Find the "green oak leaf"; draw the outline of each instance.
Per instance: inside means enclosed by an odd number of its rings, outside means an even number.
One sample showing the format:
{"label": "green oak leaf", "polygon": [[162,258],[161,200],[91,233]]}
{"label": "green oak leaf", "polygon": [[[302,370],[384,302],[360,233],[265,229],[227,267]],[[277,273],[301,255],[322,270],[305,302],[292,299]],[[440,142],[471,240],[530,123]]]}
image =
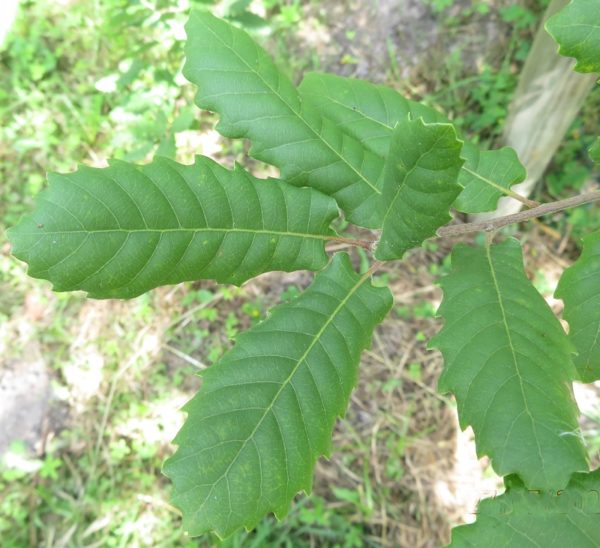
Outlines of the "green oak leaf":
{"label": "green oak leaf", "polygon": [[595,163],[600,164],[600,137],[597,137],[595,141],[592,145],[589,150],[589,153],[590,157]]}
{"label": "green oak leaf", "polygon": [[329,267],[317,276],[311,286],[292,303],[277,306],[266,320],[239,336],[233,349],[203,374],[203,384],[197,396],[186,405],[187,420],[174,441],[179,447],[165,465],[164,471],[174,484],[173,502],[183,511],[184,526],[192,536],[213,530],[222,539],[241,527],[252,528],[267,512],[274,512],[279,519],[288,511],[292,498],[300,491],[311,492],[313,468],[319,455],[330,455],[332,430],[337,417],[345,413],[351,391],[355,385],[361,351],[369,346],[373,330],[391,308],[392,298],[388,288],[374,288],[370,282],[370,273],[360,276],[354,272],[346,254],[336,254]]}
{"label": "green oak leaf", "polygon": [[347,133],[360,140],[361,144],[383,158],[387,156],[393,131],[396,125],[409,118],[416,119],[421,118],[427,123],[450,123],[448,118],[436,110],[415,101],[408,100],[390,87],[378,85],[362,80],[323,73],[307,72],[298,88],[302,98],[310,101],[325,116],[334,121]]}
{"label": "green oak leaf", "polygon": [[383,197],[388,205],[383,221],[383,228],[380,240],[374,255],[379,260],[400,259],[407,250],[422,244],[425,239],[435,235],[437,229],[451,220],[449,209],[463,187],[456,183],[463,161],[460,157],[462,141],[458,140],[454,127],[450,124],[426,124],[422,119],[412,120],[408,119],[399,122],[394,131],[387,160],[383,191]]}
{"label": "green oak leaf", "polygon": [[577,62],[574,69],[580,72],[587,73],[600,72],[600,8],[597,0],[572,0],[567,6],[547,20],[545,27],[559,45],[559,53],[564,56],[575,58]]}
{"label": "green oak leaf", "polygon": [[232,172],[205,157],[198,157],[194,166],[184,166],[167,159],[157,159],[149,165],[138,166],[118,161],[103,169],[82,167],[73,174],[49,174],[49,188],[39,196],[36,209],[9,231],[13,254],[29,264],[29,275],[51,281],[56,291],[85,290],[94,298],[131,298],[158,286],[199,279],[214,279],[220,282],[238,284],[268,270],[322,269],[328,261],[323,244],[334,234],[328,225],[339,214],[334,200],[311,189],[300,189],[279,181],[256,179],[237,166]]}
{"label": "green oak leaf", "polygon": [[478,548],[484,546],[497,547],[501,546],[524,548],[562,548],[566,547],[593,548],[600,547],[600,470],[588,473],[575,473],[565,489],[557,490],[528,490],[517,477],[512,476],[506,479],[507,487],[506,492],[499,496],[482,500],[478,505],[476,523],[459,526],[452,530],[451,548]]}
{"label": "green oak leaf", "polygon": [[562,299],[565,305],[563,316],[569,324],[569,337],[578,352],[573,360],[579,374],[579,379],[583,382],[590,383],[600,379],[600,232],[595,232],[583,238],[583,252],[577,261],[563,272],[555,293],[556,297]]}
{"label": "green oak leaf", "polygon": [[199,107],[219,113],[220,119],[217,128],[224,136],[235,138],[249,138],[252,142],[251,154],[256,158],[279,168],[283,179],[297,186],[310,186],[335,198],[349,220],[357,225],[373,228],[380,228],[382,211],[381,192],[383,165],[378,156],[363,147],[359,141],[344,132],[334,123],[322,115],[307,101],[302,100],[297,90],[284,74],[278,69],[265,51],[255,43],[247,33],[207,13],[193,12],[186,26],[188,38],[186,46],[187,59],[183,71],[187,79],[198,87],[196,102]]}
{"label": "green oak leaf", "polygon": [[446,364],[439,382],[439,391],[455,393],[462,428],[473,426],[478,454],[490,456],[494,470],[500,475],[518,474],[529,488],[558,489],[564,488],[573,472],[587,470],[586,454],[578,432],[578,411],[568,383],[576,374],[571,358],[572,346],[555,315],[525,275],[520,244],[513,238],[500,244],[477,248],[457,245],[452,252],[452,272],[440,282],[445,296],[438,312],[444,319],[444,327],[430,343],[441,350]]}
{"label": "green oak leaf", "polygon": [[[417,102],[408,100],[391,88],[360,80],[321,73],[307,73],[298,88],[302,97],[317,107],[322,115],[334,121],[348,134],[359,140],[364,147],[371,150],[383,159],[387,156],[395,126],[409,117],[413,119],[422,118],[425,123],[451,123],[448,118],[434,109]],[[470,213],[496,210],[499,197],[507,194],[509,187],[524,180],[526,173],[514,150],[507,147],[498,150],[480,151],[473,143],[465,142],[461,156],[467,160],[461,171],[459,181],[464,189],[453,205],[460,211]]]}
{"label": "green oak leaf", "polygon": [[495,210],[497,206],[498,198],[513,185],[524,181],[527,174],[526,170],[520,162],[515,150],[509,147],[488,151],[481,151],[475,146],[470,143],[466,142],[463,147],[461,155],[466,161],[461,170],[458,181],[464,188],[454,204],[457,210],[468,213],[475,213]]}

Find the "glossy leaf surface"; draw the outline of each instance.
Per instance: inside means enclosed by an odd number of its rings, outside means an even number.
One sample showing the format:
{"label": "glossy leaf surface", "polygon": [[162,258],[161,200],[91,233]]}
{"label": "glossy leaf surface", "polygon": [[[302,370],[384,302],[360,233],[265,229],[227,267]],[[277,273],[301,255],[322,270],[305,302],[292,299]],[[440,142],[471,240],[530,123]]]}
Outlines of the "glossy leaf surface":
{"label": "glossy leaf surface", "polygon": [[576,58],[575,70],[585,73],[600,72],[600,5],[597,0],[572,0],[569,4],[557,13],[546,22],[546,28],[559,45],[559,53],[564,56]]}
{"label": "glossy leaf surface", "polygon": [[391,141],[389,154],[387,159],[383,195],[388,207],[384,217],[382,234],[374,256],[380,260],[400,259],[407,250],[422,244],[425,239],[435,235],[437,229],[451,220],[449,209],[462,188],[456,181],[463,162],[460,156],[462,141],[458,140],[454,127],[450,124],[425,124],[422,119],[412,120],[407,118],[396,126]]}
{"label": "glossy leaf surface", "polygon": [[583,240],[583,252],[574,264],[563,272],[556,291],[556,297],[562,299],[565,306],[563,316],[569,324],[569,337],[578,352],[573,359],[582,382],[590,383],[600,379],[600,232],[595,232],[586,236]]}
{"label": "glossy leaf surface", "polygon": [[252,143],[251,155],[279,168],[283,179],[297,186],[310,186],[335,198],[351,222],[363,226],[374,228],[380,227],[382,214],[381,193],[383,165],[378,156],[363,147],[358,140],[342,131],[337,124],[324,117],[310,102],[301,99],[296,88],[275,65],[267,53],[250,38],[247,33],[207,13],[193,12],[186,28],[188,36],[184,74],[198,89],[195,102],[202,108],[216,112],[221,116],[217,128],[224,136],[235,138],[247,137]]}
{"label": "glossy leaf surface", "polygon": [[576,375],[571,358],[572,347],[557,318],[525,275],[520,244],[511,239],[484,249],[457,245],[452,254],[452,271],[441,283],[445,296],[438,312],[444,319],[444,327],[430,343],[440,349],[444,357],[445,367],[439,382],[441,392],[452,391],[456,396],[461,427],[473,426],[478,455],[488,455],[498,475],[519,474],[529,488],[564,488],[573,472],[587,470],[586,454],[578,431],[577,408],[568,383]]}
{"label": "glossy leaf surface", "polygon": [[293,497],[300,491],[311,492],[313,468],[319,455],[330,455],[332,430],[337,417],[345,413],[351,391],[355,385],[361,351],[369,346],[373,329],[385,316],[392,304],[391,293],[385,288],[373,288],[368,274],[360,276],[354,272],[347,255],[337,254],[327,269],[318,275],[311,286],[292,303],[276,307],[265,321],[239,336],[233,349],[203,374],[204,382],[197,396],[186,405],[187,421],[175,440],[179,450],[165,465],[165,472],[174,482],[174,503],[183,510],[185,528],[194,536],[213,529],[222,538],[242,527],[251,528],[269,511],[281,517],[286,513]]}
{"label": "glossy leaf surface", "polygon": [[[347,133],[353,136],[383,159],[387,156],[394,128],[410,115],[412,119],[422,118],[425,123],[451,123],[448,118],[434,109],[417,102],[408,100],[391,88],[377,85],[364,81],[327,74],[307,73],[299,87],[302,97],[311,101],[323,115],[333,120]],[[459,181],[465,188],[453,205],[459,210],[470,213],[494,210],[500,197],[506,194],[505,189],[525,179],[525,171],[513,149],[507,147],[497,150],[479,151],[475,145],[465,141],[461,156],[467,160],[463,167]]]}
{"label": "glossy leaf surface", "polygon": [[362,80],[315,72],[307,72],[298,88],[302,97],[311,101],[322,114],[333,120],[346,132],[360,140],[362,144],[383,158],[387,156],[394,127],[408,118],[416,119],[421,118],[427,123],[450,123],[447,117],[435,110],[415,101],[408,100],[392,88],[375,84]]}
{"label": "glossy leaf surface", "polygon": [[149,165],[138,166],[118,161],[103,169],[84,167],[72,174],[50,174],[50,187],[39,196],[36,209],[22,220],[9,234],[15,256],[29,263],[29,275],[50,280],[57,291],[85,290],[95,298],[131,298],[157,286],[199,279],[214,279],[220,282],[238,284],[263,272],[274,270],[320,269],[328,263],[324,247],[327,238],[333,234],[328,225],[338,213],[335,201],[311,189],[299,189],[276,180],[258,180],[239,168],[229,171],[208,158],[198,157],[194,166],[184,166],[165,159],[158,159]]}
{"label": "glossy leaf surface", "polygon": [[502,495],[480,501],[477,510],[477,518],[476,523],[453,528],[450,548],[460,548],[488,546],[499,546],[527,548],[561,548],[568,546],[583,548],[594,548],[600,545],[600,496],[600,472],[597,470],[590,473],[575,473],[565,490],[528,490],[517,477],[507,478],[507,491]]}
{"label": "glossy leaf surface", "polygon": [[470,143],[465,143],[462,150],[461,156],[466,160],[460,172],[458,181],[464,188],[453,205],[461,212],[472,213],[491,211],[497,207],[498,198],[513,185],[524,181],[527,174],[514,149],[507,147],[495,150],[481,151],[475,146]]}

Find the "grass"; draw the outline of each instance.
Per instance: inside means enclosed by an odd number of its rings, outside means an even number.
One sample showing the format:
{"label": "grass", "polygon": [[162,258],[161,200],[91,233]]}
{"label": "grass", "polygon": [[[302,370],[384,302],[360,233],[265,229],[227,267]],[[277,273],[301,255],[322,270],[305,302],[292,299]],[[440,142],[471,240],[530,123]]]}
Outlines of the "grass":
{"label": "grass", "polygon": [[[170,135],[166,127],[176,119],[185,127],[175,105],[182,93],[174,79],[178,71],[182,56],[181,24],[185,17],[184,6],[163,11],[164,18],[157,19],[151,5],[113,0],[109,2],[72,3],[67,9],[64,2],[55,3],[22,1],[20,14],[0,58],[3,68],[0,78],[0,124],[2,128],[2,141],[11,146],[0,147],[0,174],[3,184],[0,190],[0,214],[7,224],[13,224],[20,214],[30,207],[31,197],[43,186],[46,171],[72,170],[78,158],[94,165],[103,165],[107,156],[141,160],[156,149],[169,156]],[[134,34],[127,31],[129,25],[139,25],[146,29],[144,33]]]}
{"label": "grass", "polygon": [[[6,245],[0,257],[0,345],[3,349],[2,370],[12,363],[26,369],[32,349],[44,357],[51,377],[53,397],[49,405],[50,418],[34,446],[13,445],[5,458],[0,477],[0,534],[3,546],[129,546],[144,545],[185,546],[191,542],[180,533],[178,512],[168,505],[167,481],[159,474],[163,459],[171,450],[170,441],[184,418],[179,409],[189,395],[178,387],[196,371],[187,363],[170,372],[160,358],[167,325],[179,318],[180,305],[172,302],[173,294],[156,292],[127,303],[86,303],[81,295],[54,295],[46,284],[27,279],[22,266],[9,258]],[[185,99],[186,89],[179,86],[183,34],[181,30],[188,4],[160,1],[137,3],[115,0],[87,2],[22,2],[20,14],[0,56],[0,142],[7,146],[0,146],[0,215],[3,227],[15,223],[44,184],[46,170],[72,171],[77,160],[100,167],[108,156],[142,161],[154,152],[173,156],[175,136],[197,123]],[[131,25],[145,29],[141,34],[128,32]]]}
{"label": "grass", "polygon": [[[163,460],[172,452],[171,440],[185,417],[179,410],[199,386],[198,371],[214,362],[232,345],[235,334],[259,321],[274,303],[295,297],[311,280],[307,273],[265,275],[239,289],[202,282],[157,290],[129,302],[88,302],[79,294],[54,294],[46,283],[26,278],[23,265],[10,258],[8,246],[1,240],[0,257],[0,372],[31,365],[33,356],[42,356],[52,388],[48,419],[34,442],[12,444],[0,469],[0,536],[3,546],[214,546],[218,541],[208,536],[191,540],[181,532],[179,514],[169,503],[169,486],[160,471]],[[46,171],[70,171],[78,161],[101,167],[109,156],[143,162],[158,153],[189,162],[196,152],[208,153],[227,163],[244,158],[248,144],[219,139],[212,127],[216,117],[190,107],[193,91],[180,76],[187,0],[110,0],[41,2],[22,0],[21,13],[0,56],[0,234],[31,206],[32,198],[44,185]],[[378,332],[372,350],[365,353],[361,380],[346,417],[335,429],[333,457],[319,463],[313,496],[298,496],[285,522],[266,517],[252,534],[237,533],[224,546],[419,546],[447,540],[449,522],[461,520],[461,509],[471,504],[452,490],[456,429],[452,401],[434,392],[441,363],[438,355],[426,351],[426,339],[438,328],[433,314],[440,297],[433,280],[448,270],[445,244],[429,243],[399,267],[379,274],[396,293],[395,311]],[[504,58],[489,59],[475,73],[463,51],[455,52],[443,69],[426,79],[415,78],[408,86],[453,115],[467,134],[478,132],[487,143],[496,140],[518,69],[541,8],[536,2],[524,15],[515,8],[502,11],[490,2],[490,9],[513,29]],[[252,3],[264,17],[248,12],[247,2],[222,3],[230,16],[264,35],[295,81],[302,70],[319,66],[315,50],[300,50],[288,38],[304,16],[318,34],[327,24],[317,2],[267,0]],[[445,33],[456,36],[486,15],[478,2],[429,1]],[[577,124],[561,155],[577,169],[586,158],[577,154]],[[389,82],[400,88],[400,69],[392,63],[395,45],[389,42]],[[586,132],[599,130],[590,120],[593,104],[580,120]],[[570,182],[559,178],[550,188],[563,190]],[[342,64],[354,67],[356,59],[339,54]],[[450,493],[443,503],[436,494],[440,485]],[[359,30],[350,29],[345,37],[352,42]],[[356,263],[364,268],[365,257],[357,254]]]}

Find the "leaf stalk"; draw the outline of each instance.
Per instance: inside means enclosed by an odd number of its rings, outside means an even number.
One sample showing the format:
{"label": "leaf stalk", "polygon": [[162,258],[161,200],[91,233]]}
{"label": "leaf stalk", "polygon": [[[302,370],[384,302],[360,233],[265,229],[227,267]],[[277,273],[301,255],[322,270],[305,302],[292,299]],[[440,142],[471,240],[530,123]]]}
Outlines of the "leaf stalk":
{"label": "leaf stalk", "polygon": [[327,240],[330,241],[341,243],[351,246],[357,247],[361,247],[367,251],[372,251],[373,246],[376,242],[374,241],[362,240],[350,238],[339,237],[335,236],[336,237],[328,237]]}

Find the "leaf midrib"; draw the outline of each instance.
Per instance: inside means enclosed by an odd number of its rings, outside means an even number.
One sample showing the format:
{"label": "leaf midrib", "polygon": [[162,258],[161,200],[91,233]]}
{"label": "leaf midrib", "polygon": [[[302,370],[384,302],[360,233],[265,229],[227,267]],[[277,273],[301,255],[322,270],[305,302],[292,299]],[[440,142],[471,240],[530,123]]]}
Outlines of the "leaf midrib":
{"label": "leaf midrib", "polygon": [[325,322],[319,331],[315,334],[313,339],[303,354],[298,359],[296,364],[286,379],[282,382],[280,387],[274,395],[270,404],[265,409],[256,426],[244,441],[240,447],[225,471],[212,484],[211,488],[200,506],[196,512],[197,515],[209,499],[216,485],[225,478],[233,466],[248,443],[254,440],[255,435],[265,419],[272,410],[281,393],[290,384],[291,380],[321,337],[340,311],[371,275],[371,271],[367,271],[350,290],[344,299],[343,298]]}
{"label": "leaf midrib", "polygon": [[[345,104],[327,95],[322,95],[328,100],[346,110],[354,114],[358,113],[367,120],[382,127],[388,131],[393,132],[394,128],[387,124],[378,120],[367,114],[362,110],[358,109],[356,110],[352,109]],[[510,189],[507,188],[471,170],[463,164],[461,169],[470,175],[475,177],[507,196],[510,196]],[[448,123],[448,124],[453,125],[449,119],[448,122],[432,122],[438,124]],[[306,93],[305,95],[310,95],[310,93]]]}
{"label": "leaf midrib", "polygon": [[261,229],[223,228],[213,227],[199,228],[195,228],[175,227],[177,228],[153,229],[148,228],[140,229],[104,229],[82,230],[49,231],[37,232],[22,232],[21,235],[28,236],[48,236],[63,235],[82,234],[125,233],[129,234],[134,233],[176,233],[180,232],[185,233],[200,233],[204,232],[213,233],[237,233],[260,234],[279,236],[316,239],[321,240],[330,240],[335,239],[335,235],[324,235],[308,233],[291,232]]}
{"label": "leaf midrib", "polygon": [[[353,114],[360,114],[364,118],[369,121],[380,126],[386,130],[393,131],[394,128],[387,124],[367,114],[362,110],[357,107],[356,110],[328,95],[322,94],[321,95],[334,104],[338,105],[342,108]],[[317,95],[319,94],[307,92],[303,95]],[[361,119],[356,119],[351,121],[353,122]],[[372,153],[376,154],[375,152]]]}
{"label": "leaf midrib", "polygon": [[[569,28],[578,27],[591,28],[592,30],[599,29],[600,29],[600,25],[593,24],[587,23],[583,23],[577,22],[579,23],[572,23],[560,25],[556,25],[556,27],[563,28]],[[580,44],[584,42],[579,42],[576,44]]]}
{"label": "leaf midrib", "polygon": [[488,184],[497,190],[504,194],[508,196],[509,189],[500,185],[500,184],[496,183],[488,178],[483,176],[467,167],[463,164],[462,168],[464,171],[473,176]]}
{"label": "leaf midrib", "polygon": [[544,460],[542,456],[540,443],[538,438],[536,424],[528,405],[523,382],[523,377],[519,367],[518,361],[512,338],[504,305],[503,299],[495,272],[493,260],[491,256],[491,244],[485,245],[486,253],[487,258],[502,317],[502,321],[512,356],[515,370],[518,380],[525,411],[529,418],[532,426],[534,438],[537,446],[540,463],[542,470],[544,469]]}
{"label": "leaf midrib", "polygon": [[285,100],[286,99],[266,81],[260,73],[256,70],[242,57],[238,53],[233,47],[228,44],[209,26],[201,22],[201,23],[221,44],[232,52],[242,63],[248,67],[252,73],[256,75],[273,94],[310,130],[317,139],[323,143],[346,165],[377,194],[381,195],[383,192],[372,183],[361,173],[342,155],[331,146],[327,140],[314,129],[302,115],[301,112],[295,110],[293,106]]}
{"label": "leaf midrib", "polygon": [[[426,150],[420,153],[418,157],[410,168],[406,171],[404,176],[398,186],[398,190],[395,192],[394,197],[390,203],[383,219],[383,226],[386,227],[386,222],[396,202],[400,197],[402,195],[406,193],[408,187],[408,191],[413,189],[409,186],[409,180],[414,172],[419,166],[420,161],[428,154],[435,149],[440,140],[445,137],[445,131],[437,137],[432,145]],[[399,160],[405,170],[406,167],[400,158]]]}

